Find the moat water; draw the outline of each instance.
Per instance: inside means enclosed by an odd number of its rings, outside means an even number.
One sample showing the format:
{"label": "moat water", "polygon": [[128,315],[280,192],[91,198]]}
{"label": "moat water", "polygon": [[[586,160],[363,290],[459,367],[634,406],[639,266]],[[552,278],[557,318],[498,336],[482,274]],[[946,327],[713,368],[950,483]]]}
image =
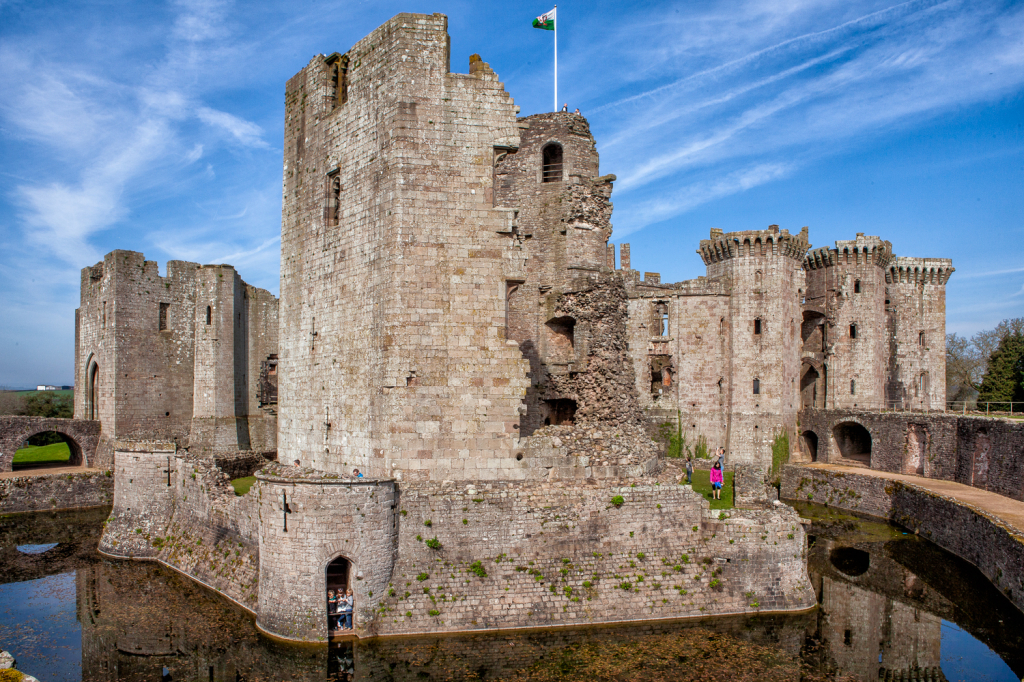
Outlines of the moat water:
{"label": "moat water", "polygon": [[808,567],[820,606],[804,614],[709,618],[697,621],[637,623],[626,627],[596,627],[480,635],[394,638],[315,646],[289,646],[262,636],[246,612],[173,572],[150,563],[105,560],[95,552],[106,510],[0,518],[0,647],[14,653],[19,669],[45,682],[88,680],[195,680],[208,681],[307,680],[725,680],[975,680],[1016,682],[1024,677],[1024,616],[972,566],[928,542],[891,525],[833,513],[809,504],[799,509],[810,520]]}

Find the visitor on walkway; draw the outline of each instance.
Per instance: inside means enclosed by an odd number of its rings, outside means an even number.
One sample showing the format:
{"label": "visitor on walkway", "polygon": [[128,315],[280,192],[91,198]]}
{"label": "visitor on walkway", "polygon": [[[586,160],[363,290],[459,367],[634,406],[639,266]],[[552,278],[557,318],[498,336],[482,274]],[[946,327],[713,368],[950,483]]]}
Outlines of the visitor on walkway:
{"label": "visitor on walkway", "polygon": [[710,471],[710,480],[712,484],[714,499],[721,499],[721,492],[724,482],[724,474],[721,460],[717,460],[713,465]]}
{"label": "visitor on walkway", "polygon": [[687,456],[685,467],[687,484],[692,484],[693,467],[693,463],[692,456]]}
{"label": "visitor on walkway", "polygon": [[353,477],[358,478],[362,478],[363,474],[360,472],[358,468],[354,468],[352,473]]}
{"label": "visitor on walkway", "polygon": [[566,103],[564,103],[561,111],[563,112],[567,112],[568,110],[568,104]]}
{"label": "visitor on walkway", "polygon": [[340,603],[341,618],[340,619],[342,629],[352,629],[352,620],[354,601],[352,590],[350,588],[342,597]]}
{"label": "visitor on walkway", "polygon": [[300,460],[296,459],[294,461],[294,466],[296,467],[300,467]]}
{"label": "visitor on walkway", "polygon": [[337,615],[338,611],[338,598],[334,590],[328,590],[328,622],[329,630],[334,630],[338,628],[338,621],[339,619]]}

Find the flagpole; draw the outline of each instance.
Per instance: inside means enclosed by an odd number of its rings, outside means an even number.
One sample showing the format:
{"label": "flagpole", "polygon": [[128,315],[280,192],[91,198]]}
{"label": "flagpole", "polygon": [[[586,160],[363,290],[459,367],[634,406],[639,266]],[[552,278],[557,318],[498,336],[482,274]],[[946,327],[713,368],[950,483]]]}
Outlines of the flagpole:
{"label": "flagpole", "polygon": [[559,111],[558,104],[558,76],[557,41],[558,25],[560,22],[557,16],[557,5],[555,5],[554,20],[555,18],[554,37],[554,111]]}

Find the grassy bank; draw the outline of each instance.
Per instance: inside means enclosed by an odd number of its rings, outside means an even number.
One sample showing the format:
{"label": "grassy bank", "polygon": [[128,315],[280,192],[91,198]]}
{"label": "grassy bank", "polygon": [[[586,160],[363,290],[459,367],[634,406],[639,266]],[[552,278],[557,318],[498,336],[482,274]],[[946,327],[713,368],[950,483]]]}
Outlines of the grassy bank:
{"label": "grassy bank", "polygon": [[62,442],[43,446],[30,446],[17,450],[13,459],[13,464],[34,463],[44,463],[67,462],[70,458],[70,451],[67,444]]}

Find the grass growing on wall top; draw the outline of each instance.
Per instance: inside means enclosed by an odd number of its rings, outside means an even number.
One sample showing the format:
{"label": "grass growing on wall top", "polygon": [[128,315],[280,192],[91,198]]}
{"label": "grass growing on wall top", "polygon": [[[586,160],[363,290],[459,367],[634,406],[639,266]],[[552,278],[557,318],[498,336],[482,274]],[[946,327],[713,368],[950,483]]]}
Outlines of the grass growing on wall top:
{"label": "grass growing on wall top", "polygon": [[231,482],[237,496],[242,496],[249,492],[250,488],[256,481],[256,476],[249,476],[233,479]]}
{"label": "grass growing on wall top", "polygon": [[733,472],[727,471],[724,474],[724,485],[721,494],[721,500],[716,500],[712,499],[712,487],[710,481],[710,473],[708,470],[698,469],[693,472],[692,485],[694,491],[701,493],[710,503],[710,509],[730,509],[734,506],[733,483]]}
{"label": "grass growing on wall top", "polygon": [[66,462],[70,460],[70,450],[66,443],[62,442],[53,444],[41,446],[30,446],[17,450],[13,459],[13,464],[34,463],[43,463]]}

